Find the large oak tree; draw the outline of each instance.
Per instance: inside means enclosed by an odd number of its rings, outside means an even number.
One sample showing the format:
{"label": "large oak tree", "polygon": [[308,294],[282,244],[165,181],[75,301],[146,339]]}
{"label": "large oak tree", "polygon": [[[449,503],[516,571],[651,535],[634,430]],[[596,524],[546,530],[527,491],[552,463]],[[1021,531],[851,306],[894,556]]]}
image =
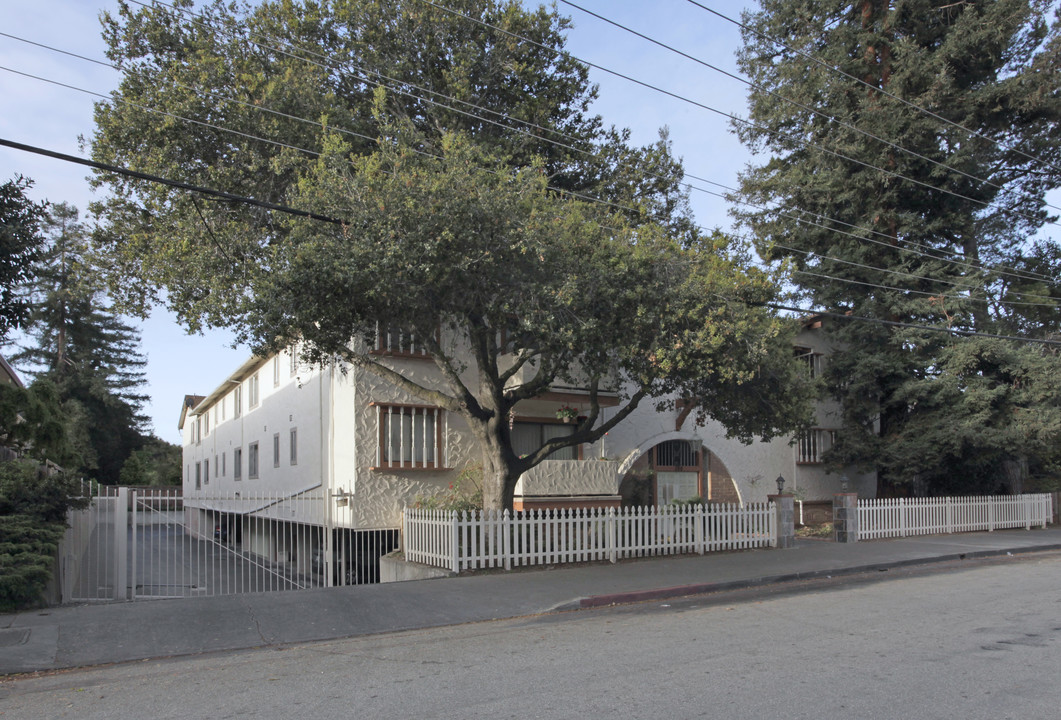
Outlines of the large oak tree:
{"label": "large oak tree", "polygon": [[[450,7],[540,43],[528,44],[483,25],[412,0],[397,2],[283,2],[245,8],[213,3],[194,21],[154,7],[106,19],[110,55],[127,73],[112,101],[98,105],[93,153],[100,160],[310,210],[337,222],[290,218],[237,204],[210,202],[148,182],[99,175],[112,194],[97,207],[106,225],[97,240],[114,256],[113,276],[129,307],[163,298],[193,330],[204,324],[229,327],[263,354],[297,341],[306,359],[352,365],[386,378],[412,395],[464,417],[478,440],[485,470],[484,504],[509,508],[518,476],[562,446],[597,440],[644,402],[693,401],[744,440],[790,431],[805,419],[809,389],[790,355],[791,326],[762,308],[776,292],[771,277],[750,267],[747,251],[719,235],[704,236],[694,228],[680,184],[681,168],[665,140],[639,149],[588,111],[595,94],[583,68],[560,53],[566,20],[544,9],[528,11],[515,2],[465,0]],[[558,383],[588,390],[586,415],[569,437],[552,439],[524,458],[512,452],[508,413],[519,402],[540,397]],[[386,358],[369,352],[377,327],[402,329],[423,341],[443,380],[433,384],[399,374]],[[616,395],[620,405],[603,417],[602,394]]]}

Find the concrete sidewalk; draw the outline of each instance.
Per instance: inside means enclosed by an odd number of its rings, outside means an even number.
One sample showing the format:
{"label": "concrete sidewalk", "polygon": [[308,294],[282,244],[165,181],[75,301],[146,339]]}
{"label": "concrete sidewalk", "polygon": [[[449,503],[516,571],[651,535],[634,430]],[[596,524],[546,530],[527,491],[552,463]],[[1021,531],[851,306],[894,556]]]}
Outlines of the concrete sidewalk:
{"label": "concrete sidewalk", "polygon": [[412,582],[301,591],[64,607],[0,616],[0,674],[66,668],[330,639],[533,615],[542,613],[745,588],[819,577],[837,576],[897,567],[1061,549],[1061,529],[1050,528],[870,541],[845,545],[808,540],[789,550],[762,550],[661,558],[505,573],[494,573]]}

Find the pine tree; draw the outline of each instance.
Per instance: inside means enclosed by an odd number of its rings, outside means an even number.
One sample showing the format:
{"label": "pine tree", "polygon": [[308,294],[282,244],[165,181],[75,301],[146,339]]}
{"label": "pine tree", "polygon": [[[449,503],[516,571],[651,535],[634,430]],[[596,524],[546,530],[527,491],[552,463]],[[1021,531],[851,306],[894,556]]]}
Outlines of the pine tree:
{"label": "pine tree", "polygon": [[[1057,245],[1044,239],[1016,283],[1012,265],[1030,251],[1030,239],[1051,220],[1044,193],[1061,185],[1061,22],[1049,20],[1050,3],[1039,0],[857,0],[762,0],[760,12],[746,15],[740,67],[757,85],[750,95],[750,123],[735,128],[745,144],[769,157],[742,175],[742,192],[751,203],[738,216],[755,234],[765,258],[789,261],[802,294],[817,308],[873,319],[989,333],[1000,331],[1042,337],[1058,331]],[[828,374],[831,391],[842,404],[845,423],[833,459],[877,467],[885,492],[909,485],[917,492],[994,490],[1012,464],[1045,466],[1056,455],[1061,425],[1061,396],[1053,379],[1061,370],[1055,356],[1037,347],[866,322],[836,321],[830,327],[838,349]]]}
{"label": "pine tree", "polygon": [[101,291],[94,260],[89,251],[85,228],[78,220],[78,209],[63,203],[53,205],[44,224],[48,243],[28,292],[32,308],[27,335],[29,342],[12,360],[55,383],[67,414],[80,418],[88,440],[84,461],[101,482],[117,482],[122,465],[133,450],[142,446],[141,430],[145,420],[139,410],[145,398],[141,391],[146,362],[139,353],[139,333],[108,309]]}

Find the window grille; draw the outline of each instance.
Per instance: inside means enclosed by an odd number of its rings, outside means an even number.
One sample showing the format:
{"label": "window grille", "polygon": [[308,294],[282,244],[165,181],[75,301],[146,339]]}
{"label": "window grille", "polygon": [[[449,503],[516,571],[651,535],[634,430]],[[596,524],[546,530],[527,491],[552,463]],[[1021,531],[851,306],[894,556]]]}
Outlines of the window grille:
{"label": "window grille", "polygon": [[812,429],[800,436],[798,446],[798,462],[805,464],[822,464],[822,457],[825,452],[833,447],[835,441],[836,431],[827,429]]}
{"label": "window grille", "polygon": [[412,469],[419,468],[441,468],[443,460],[441,456],[443,412],[440,408],[380,405],[377,409],[379,422],[380,436],[377,458],[377,467]]}

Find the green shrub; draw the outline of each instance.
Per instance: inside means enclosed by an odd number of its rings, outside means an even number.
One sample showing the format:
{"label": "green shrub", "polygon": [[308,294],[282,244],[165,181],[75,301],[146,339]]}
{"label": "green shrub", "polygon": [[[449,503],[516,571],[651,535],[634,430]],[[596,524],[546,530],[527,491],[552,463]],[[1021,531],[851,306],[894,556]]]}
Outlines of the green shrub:
{"label": "green shrub", "polygon": [[482,481],[482,467],[476,463],[465,467],[454,481],[444,491],[430,495],[416,495],[411,506],[418,509],[451,511],[466,512],[481,510],[483,506]]}

